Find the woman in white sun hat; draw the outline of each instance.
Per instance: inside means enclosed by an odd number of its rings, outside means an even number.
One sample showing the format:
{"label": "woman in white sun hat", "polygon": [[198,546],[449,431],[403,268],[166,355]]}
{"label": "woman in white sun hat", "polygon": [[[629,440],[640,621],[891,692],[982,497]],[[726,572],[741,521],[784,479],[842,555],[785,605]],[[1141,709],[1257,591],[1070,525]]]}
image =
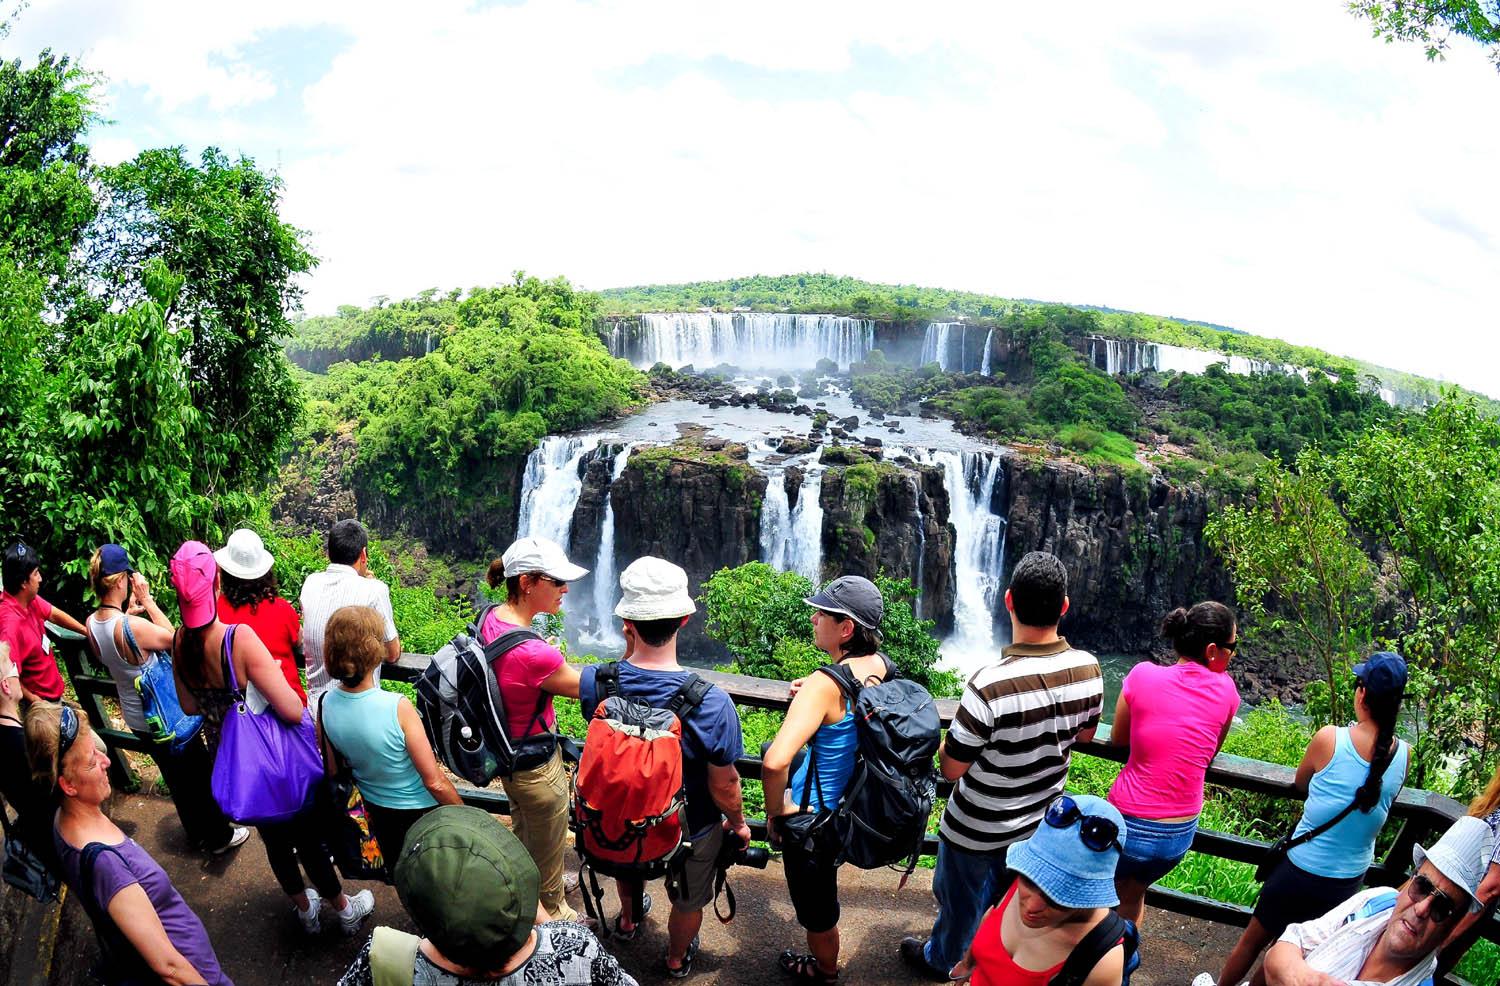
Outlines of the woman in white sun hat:
{"label": "woman in white sun hat", "polygon": [[305,663],[302,652],[300,618],[290,603],[281,596],[273,569],[274,559],[255,531],[241,528],[233,532],[225,546],[213,553],[221,575],[218,603],[219,619],[226,624],[249,625],[279,664],[284,677],[305,706],[308,699],[298,672]]}
{"label": "woman in white sun hat", "polygon": [[[526,765],[501,781],[511,805],[512,829],[535,861],[541,875],[540,903],[555,920],[575,920],[578,915],[565,901],[564,859],[568,824],[568,779],[555,743],[541,764]],[[509,631],[529,626],[537,615],[558,613],[570,583],[587,576],[588,570],[570,562],[560,546],[547,538],[532,536],[519,539],[488,567],[487,582],[493,588],[505,587],[506,601],[482,613],[479,623],[481,643],[490,643]],[[564,655],[549,642],[527,639],[496,660],[494,668],[505,706],[512,740],[549,734],[555,729],[554,695],[577,699],[579,692],[579,670],[565,662]]]}

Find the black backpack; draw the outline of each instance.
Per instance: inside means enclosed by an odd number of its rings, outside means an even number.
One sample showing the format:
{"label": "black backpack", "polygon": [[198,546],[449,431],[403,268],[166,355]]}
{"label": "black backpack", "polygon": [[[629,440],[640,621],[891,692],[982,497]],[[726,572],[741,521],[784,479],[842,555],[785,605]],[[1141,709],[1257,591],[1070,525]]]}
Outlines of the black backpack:
{"label": "black backpack", "polygon": [[1081,986],[1097,964],[1118,942],[1124,946],[1124,962],[1121,986],[1129,986],[1131,975],[1140,964],[1138,931],[1135,924],[1111,909],[1103,920],[1092,929],[1074,948],[1059,971],[1049,982],[1048,986]]}
{"label": "black backpack", "polygon": [[[866,870],[906,861],[908,874],[915,868],[935,799],[936,781],[933,760],[940,743],[941,720],[934,699],[926,689],[911,680],[898,678],[866,686],[861,684],[845,666],[838,664],[817,669],[834,680],[843,695],[852,702],[859,752],[854,769],[831,819],[839,859]],[[887,659],[888,675],[895,669]]]}
{"label": "black backpack", "polygon": [[[482,787],[498,776],[506,776],[547,763],[557,748],[557,737],[549,731],[519,739],[511,738],[503,699],[493,666],[514,648],[527,641],[544,639],[533,630],[523,627],[507,631],[485,646],[478,641],[478,629],[489,610],[485,609],[468,628],[433,655],[431,662],[416,683],[417,705],[427,735],[437,757],[447,767],[474,784]],[[539,690],[531,726],[542,720],[549,695]]]}

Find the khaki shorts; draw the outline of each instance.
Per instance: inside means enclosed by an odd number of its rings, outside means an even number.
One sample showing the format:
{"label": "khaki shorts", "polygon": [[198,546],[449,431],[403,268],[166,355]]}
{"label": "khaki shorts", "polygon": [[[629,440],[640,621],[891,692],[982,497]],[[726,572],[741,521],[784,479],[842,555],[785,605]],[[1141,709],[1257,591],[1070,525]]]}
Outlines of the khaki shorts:
{"label": "khaki shorts", "polygon": [[721,823],[715,823],[707,833],[693,842],[691,851],[684,860],[681,878],[667,881],[668,898],[679,911],[691,912],[700,910],[713,902],[717,859],[723,842],[724,830]]}

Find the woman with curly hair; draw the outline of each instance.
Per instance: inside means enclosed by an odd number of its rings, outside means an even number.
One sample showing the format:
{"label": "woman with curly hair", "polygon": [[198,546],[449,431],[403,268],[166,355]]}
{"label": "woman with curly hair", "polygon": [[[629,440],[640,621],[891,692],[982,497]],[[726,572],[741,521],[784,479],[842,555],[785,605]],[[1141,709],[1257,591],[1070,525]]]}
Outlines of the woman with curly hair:
{"label": "woman with curly hair", "polygon": [[238,529],[231,534],[226,545],[213,553],[221,574],[221,592],[217,601],[219,617],[223,623],[249,625],[278,663],[288,683],[306,706],[307,696],[299,675],[299,668],[306,664],[302,651],[300,618],[290,603],[279,595],[279,587],[273,570],[274,558],[265,548],[259,535],[248,529]]}

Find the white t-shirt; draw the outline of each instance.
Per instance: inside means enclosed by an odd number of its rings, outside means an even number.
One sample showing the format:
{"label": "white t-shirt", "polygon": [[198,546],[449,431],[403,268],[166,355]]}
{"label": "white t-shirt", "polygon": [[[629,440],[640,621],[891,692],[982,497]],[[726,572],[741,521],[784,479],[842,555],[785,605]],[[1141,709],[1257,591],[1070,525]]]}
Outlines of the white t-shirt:
{"label": "white t-shirt", "polygon": [[[324,667],[323,648],[326,625],[334,612],[345,606],[362,605],[373,609],[382,616],[385,626],[383,641],[388,642],[397,637],[388,587],[378,579],[362,576],[351,566],[334,563],[322,572],[310,574],[304,582],[300,596],[302,615],[302,637],[307,669],[307,690],[310,698],[328,687],[332,682]],[[377,666],[376,681],[380,677]]]}

